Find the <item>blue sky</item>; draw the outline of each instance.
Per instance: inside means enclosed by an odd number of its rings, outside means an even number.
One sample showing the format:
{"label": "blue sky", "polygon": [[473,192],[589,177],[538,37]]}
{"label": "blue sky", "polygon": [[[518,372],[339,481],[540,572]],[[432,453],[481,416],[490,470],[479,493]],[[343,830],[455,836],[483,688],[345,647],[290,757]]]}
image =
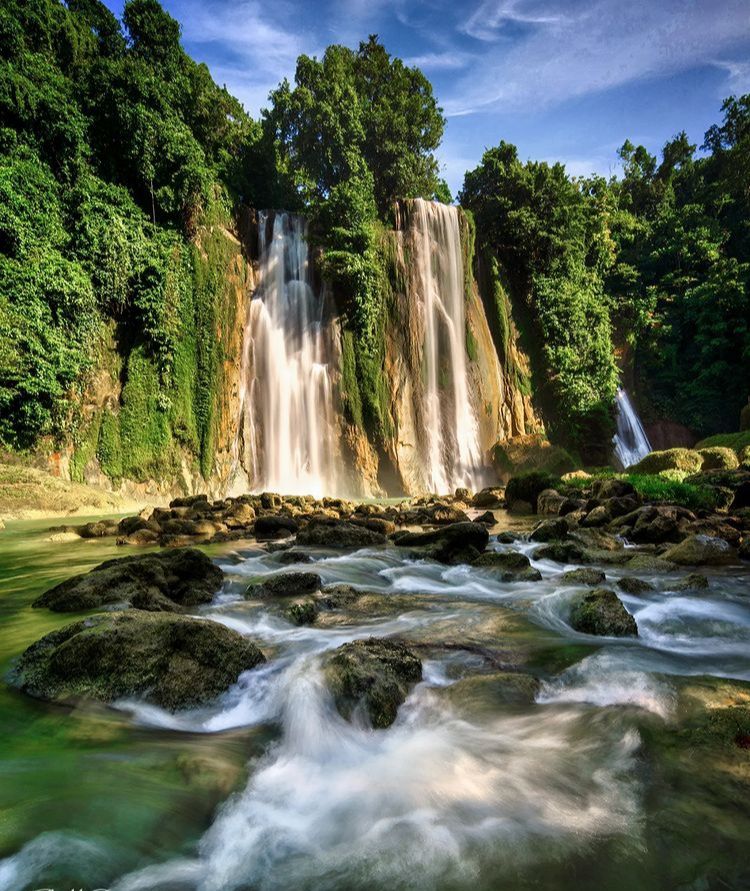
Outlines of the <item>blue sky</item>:
{"label": "blue sky", "polygon": [[[616,150],[627,137],[655,151],[683,127],[699,146],[707,126],[719,119],[722,98],[732,93],[750,92],[750,0],[487,0],[235,0],[161,0],[182,25],[184,46],[193,57],[208,64],[215,79],[241,99],[250,113],[257,115],[269,92],[285,75],[292,79],[298,54],[320,55],[330,42],[355,46],[370,33],[378,33],[390,52],[420,67],[430,79],[448,120],[439,158],[453,192],[460,188],[465,170],[477,165],[484,150],[503,139],[517,144],[522,159],[562,160],[573,174],[617,172]],[[124,3],[105,0],[118,16]]]}

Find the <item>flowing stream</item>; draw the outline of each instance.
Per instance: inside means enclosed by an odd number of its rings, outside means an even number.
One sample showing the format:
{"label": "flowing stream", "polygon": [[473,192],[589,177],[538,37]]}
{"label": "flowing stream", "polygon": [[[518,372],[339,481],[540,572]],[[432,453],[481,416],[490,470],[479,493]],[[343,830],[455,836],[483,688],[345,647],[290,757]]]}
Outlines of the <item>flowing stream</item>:
{"label": "flowing stream", "polygon": [[[7,688],[0,689],[3,763],[0,803],[0,887],[21,891],[42,887],[166,891],[422,889],[488,891],[496,889],[633,889],[742,887],[750,809],[729,760],[734,748],[703,749],[681,732],[696,696],[750,695],[750,609],[747,566],[712,571],[705,592],[675,592],[676,575],[639,573],[656,588],[640,596],[620,595],[640,627],[637,639],[594,638],[573,631],[566,620],[569,600],[580,589],[563,582],[561,565],[532,559],[544,578],[538,583],[504,583],[487,571],[410,559],[392,546],[341,555],[309,550],[314,564],[287,565],[250,542],[209,548],[228,575],[228,583],[201,615],[249,635],[267,654],[268,663],[246,674],[213,706],[174,715],[133,701],[111,709],[84,705],[73,710],[34,702]],[[25,645],[71,618],[29,609],[30,601],[53,582],[104,560],[116,551],[111,542],[47,542],[41,524],[9,523],[0,544],[3,587],[0,656],[4,671]],[[420,652],[424,673],[390,729],[376,731],[342,720],[332,702],[320,671],[326,653],[348,641],[373,635],[401,637]],[[318,571],[325,584],[345,582],[367,593],[343,610],[324,611],[310,628],[290,625],[274,604],[241,597],[248,582],[295,569]],[[532,675],[541,682],[531,700],[507,698],[507,679]],[[534,551],[524,539],[509,546],[492,541],[490,548]],[[620,567],[604,566],[610,586],[624,573]],[[500,514],[498,529],[523,522]]]}
{"label": "flowing stream", "polygon": [[425,465],[429,491],[447,494],[461,485],[477,491],[484,483],[483,463],[477,421],[470,396],[467,375],[465,297],[465,279],[460,237],[458,208],[417,198],[413,203],[411,223],[416,245],[415,265],[418,273],[418,292],[424,325],[424,367]]}
{"label": "flowing stream", "polygon": [[625,389],[618,386],[616,397],[616,423],[617,427],[613,442],[614,459],[621,468],[625,469],[637,463],[651,451],[651,446],[639,417]]}
{"label": "flowing stream", "polygon": [[260,212],[258,219],[259,258],[259,285],[250,305],[245,337],[240,406],[248,463],[255,472],[250,485],[254,491],[268,490],[319,496],[337,491],[337,440],[331,371],[334,352],[333,323],[326,315],[325,299],[315,289],[306,236],[306,222],[300,217],[285,213]]}

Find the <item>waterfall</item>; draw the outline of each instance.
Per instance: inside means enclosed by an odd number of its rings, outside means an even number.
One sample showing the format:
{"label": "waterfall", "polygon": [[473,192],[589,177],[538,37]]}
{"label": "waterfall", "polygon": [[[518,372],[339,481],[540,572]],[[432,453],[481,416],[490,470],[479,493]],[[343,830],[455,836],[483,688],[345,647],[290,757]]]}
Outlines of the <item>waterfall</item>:
{"label": "waterfall", "polygon": [[625,469],[637,463],[651,451],[651,447],[639,417],[625,389],[618,386],[616,397],[616,418],[617,432],[613,438],[614,454],[615,460]]}
{"label": "waterfall", "polygon": [[315,291],[306,238],[306,223],[302,218],[286,213],[260,212],[258,220],[259,262],[259,285],[250,303],[244,343],[240,404],[247,465],[253,469],[252,488],[291,494],[308,494],[319,497],[336,491],[336,426],[331,371],[334,348],[333,326],[327,323],[324,297]]}
{"label": "waterfall", "polygon": [[425,441],[426,482],[431,492],[446,493],[461,485],[477,490],[483,483],[483,466],[477,419],[472,406],[467,378],[464,272],[457,208],[417,198],[413,203],[411,225],[416,251],[415,263],[421,314],[424,327],[423,373],[424,377],[423,434]]}

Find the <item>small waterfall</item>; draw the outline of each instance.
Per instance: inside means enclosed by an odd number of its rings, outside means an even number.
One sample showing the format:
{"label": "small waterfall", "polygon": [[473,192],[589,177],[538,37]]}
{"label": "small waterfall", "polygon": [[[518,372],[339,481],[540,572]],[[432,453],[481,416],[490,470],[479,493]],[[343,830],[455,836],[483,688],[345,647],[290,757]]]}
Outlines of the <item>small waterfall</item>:
{"label": "small waterfall", "polygon": [[411,224],[416,250],[416,270],[424,331],[423,373],[424,377],[424,420],[426,483],[431,492],[446,493],[461,485],[477,490],[483,483],[483,465],[478,426],[470,398],[467,376],[464,274],[457,208],[417,198],[413,203]]}
{"label": "small waterfall", "polygon": [[245,338],[240,403],[247,466],[253,469],[252,488],[257,491],[268,490],[289,494],[308,494],[319,497],[336,491],[336,430],[331,369],[334,347],[333,326],[327,323],[324,297],[315,292],[306,239],[306,223],[302,218],[286,213],[261,212],[258,217],[259,259],[259,285],[250,303]]}
{"label": "small waterfall", "polygon": [[637,463],[651,451],[651,447],[639,417],[625,389],[618,386],[616,397],[616,407],[617,415],[616,419],[617,431],[613,439],[614,457],[623,469],[627,468]]}

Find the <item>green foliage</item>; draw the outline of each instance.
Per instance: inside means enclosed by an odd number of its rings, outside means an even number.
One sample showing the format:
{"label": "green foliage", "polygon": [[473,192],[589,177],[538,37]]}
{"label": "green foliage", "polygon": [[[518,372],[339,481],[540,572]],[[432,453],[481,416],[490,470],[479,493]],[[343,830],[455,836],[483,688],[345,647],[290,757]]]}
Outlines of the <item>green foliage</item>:
{"label": "green foliage", "polygon": [[84,482],[85,470],[87,466],[97,455],[97,444],[100,432],[101,418],[97,413],[90,419],[88,423],[80,427],[76,432],[73,443],[74,447],[70,464],[70,477],[73,482]]}
{"label": "green foliage", "polygon": [[499,442],[492,448],[492,460],[495,467],[501,474],[521,474],[533,471],[542,471],[558,477],[575,469],[576,463],[569,453],[563,448],[553,445],[541,435],[530,434]]}
{"label": "green foliage", "polygon": [[486,279],[485,298],[491,309],[493,337],[506,356],[509,328],[507,308],[501,297],[498,262],[506,273],[514,301],[525,306],[527,345],[532,361],[535,387],[550,433],[561,442],[576,448],[585,448],[593,441],[606,442],[611,425],[611,409],[617,381],[609,314],[603,291],[603,276],[613,261],[613,248],[604,211],[597,197],[568,178],[562,165],[519,161],[515,147],[503,143],[485,153],[480,166],[466,175],[460,201],[473,212],[481,242]]}
{"label": "green foliage", "polygon": [[715,510],[719,502],[716,491],[707,486],[700,486],[684,482],[673,481],[658,475],[628,474],[622,477],[631,483],[639,494],[646,500],[651,501],[673,503],[691,510]]}
{"label": "green foliage", "polygon": [[507,503],[511,506],[513,502],[522,501],[531,504],[532,510],[536,512],[538,496],[546,489],[555,487],[556,478],[548,472],[541,470],[534,470],[511,477],[506,486],[505,496]]}
{"label": "green foliage", "polygon": [[102,471],[113,481],[118,481],[123,475],[123,466],[122,445],[120,431],[119,418],[108,409],[104,409],[100,423],[96,454]]}
{"label": "green foliage", "polygon": [[478,345],[472,330],[467,320],[466,327],[466,351],[470,360],[476,362],[478,358]]}

